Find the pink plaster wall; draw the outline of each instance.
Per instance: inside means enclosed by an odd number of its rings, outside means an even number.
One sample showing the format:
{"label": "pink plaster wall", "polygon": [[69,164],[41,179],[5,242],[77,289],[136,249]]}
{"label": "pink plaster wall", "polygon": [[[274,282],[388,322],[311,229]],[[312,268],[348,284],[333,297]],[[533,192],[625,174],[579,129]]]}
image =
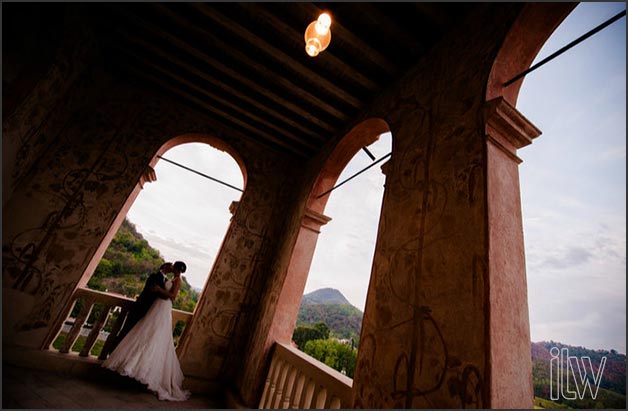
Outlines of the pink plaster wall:
{"label": "pink plaster wall", "polygon": [[[487,143],[483,115],[486,88],[498,49],[523,6],[515,4],[483,5],[396,85],[380,96],[356,122],[376,117],[393,132],[393,154],[387,166],[387,180],[354,385],[355,405],[369,408],[402,407],[419,408],[478,406],[529,406],[529,370],[523,369],[525,345],[529,340],[525,291],[511,291],[525,286],[522,245],[509,241],[520,233],[519,202],[516,169]],[[104,73],[87,70],[86,79],[95,79],[86,92],[64,93],[63,103],[75,96],[89,96],[79,104],[66,105],[76,119],[63,127],[46,127],[45,150],[30,153],[24,138],[29,129],[26,119],[10,119],[19,131],[10,138],[28,160],[23,168],[17,161],[8,172],[19,177],[3,206],[3,343],[37,347],[44,341],[64,304],[82,279],[86,268],[153,157],[173,136],[208,134],[224,142],[240,156],[247,173],[247,185],[179,352],[185,375],[221,380],[236,388],[249,406],[255,404],[269,361],[269,348],[274,335],[286,335],[289,321],[284,318],[273,329],[277,311],[295,301],[303,277],[283,288],[290,268],[303,272],[315,242],[311,235],[298,239],[306,204],[314,188],[334,185],[329,173],[322,172],[336,145],[332,144],[305,166],[226,132],[219,124],[149,93],[109,79]],[[509,386],[508,398],[501,393],[503,375],[522,382],[520,387]],[[336,152],[339,157],[351,157],[360,144]],[[505,347],[514,347],[516,362],[509,362]],[[343,170],[339,160],[326,169]],[[27,107],[22,112],[36,111],[36,107]],[[324,201],[312,208],[323,210]]]}
{"label": "pink plaster wall", "polygon": [[[487,145],[489,242],[489,265],[490,297],[491,361],[493,372],[491,382],[491,408],[533,407],[532,369],[525,263],[519,182],[518,163],[491,142]],[[513,390],[513,385],[519,389]]]}
{"label": "pink plaster wall", "polygon": [[[71,112],[62,114],[74,120],[57,128],[54,116],[47,116],[41,127],[47,135],[46,150],[37,155],[28,155],[33,146],[25,143],[21,148],[33,162],[27,173],[16,165],[10,172],[20,176],[19,182],[3,207],[3,344],[41,347],[53,331],[50,327],[54,324],[74,289],[86,281],[85,271],[115,223],[128,207],[140,177],[160,149],[180,141],[167,142],[177,135],[184,139],[202,140],[199,135],[210,135],[218,147],[231,152],[246,170],[247,187],[224,242],[181,349],[181,362],[186,374],[210,379],[228,374],[223,371],[243,368],[243,354],[235,349],[249,343],[251,329],[260,313],[253,308],[259,305],[277,246],[284,239],[277,230],[285,222],[282,210],[291,186],[286,180],[295,164],[277,153],[237,136],[227,134],[220,125],[160,97],[120,82],[88,66],[84,83],[78,83],[65,94],[60,105]],[[83,97],[79,104],[68,104],[76,94]],[[12,135],[17,145],[25,139],[17,132]],[[15,128],[29,134],[29,127]],[[85,84],[87,92],[80,91],[80,84]],[[20,123],[14,117],[8,124]],[[23,107],[22,112],[38,109]],[[243,342],[234,345],[234,338]]]}

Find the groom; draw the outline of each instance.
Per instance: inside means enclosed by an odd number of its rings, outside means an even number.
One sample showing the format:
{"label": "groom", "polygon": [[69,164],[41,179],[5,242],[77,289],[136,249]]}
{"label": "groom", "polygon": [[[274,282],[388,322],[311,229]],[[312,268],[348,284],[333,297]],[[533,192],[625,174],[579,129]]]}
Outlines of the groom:
{"label": "groom", "polygon": [[116,346],[122,340],[141,318],[145,316],[156,298],[166,299],[167,298],[154,291],[155,286],[165,289],[165,283],[167,279],[167,274],[173,273],[173,264],[170,262],[166,262],[160,266],[159,272],[154,273],[149,276],[146,282],[143,290],[130,309],[123,327],[119,334],[116,342]]}

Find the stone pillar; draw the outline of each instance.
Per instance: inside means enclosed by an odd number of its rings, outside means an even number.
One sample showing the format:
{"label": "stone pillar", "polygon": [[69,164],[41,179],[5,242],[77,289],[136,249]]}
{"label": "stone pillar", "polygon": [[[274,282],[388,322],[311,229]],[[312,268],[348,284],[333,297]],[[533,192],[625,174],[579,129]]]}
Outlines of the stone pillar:
{"label": "stone pillar", "polygon": [[364,317],[354,383],[354,407],[370,408],[532,408],[533,402],[528,315],[516,149],[530,142],[540,132],[502,99],[484,104],[480,97],[465,99],[466,89],[461,78],[450,93],[439,93],[437,98],[418,100],[415,106],[396,106],[389,116],[394,142],[392,157],[386,167],[387,178],[377,243]]}
{"label": "stone pillar", "polygon": [[331,218],[310,209],[306,209],[288,267],[287,276],[277,302],[276,312],[267,342],[268,347],[275,342],[290,343],[292,334],[296,323],[299,307],[306,283],[321,227],[329,222]]}
{"label": "stone pillar", "polygon": [[[116,233],[127,215],[129,210],[134,203],[145,184],[153,182],[158,179],[154,170],[151,166],[146,166],[146,168],[142,174],[137,184],[127,199],[113,222],[95,253],[91,259],[85,271],[78,284],[78,287],[86,287],[90,279]],[[54,338],[53,333],[49,337]],[[48,340],[44,343],[47,344]]]}
{"label": "stone pillar", "polygon": [[485,104],[485,116],[487,147],[488,233],[489,248],[488,267],[490,316],[491,408],[509,408],[515,406],[532,406],[533,392],[531,369],[532,369],[524,248],[518,165],[522,162],[516,155],[516,150],[531,143],[541,132],[503,98],[496,98]]}

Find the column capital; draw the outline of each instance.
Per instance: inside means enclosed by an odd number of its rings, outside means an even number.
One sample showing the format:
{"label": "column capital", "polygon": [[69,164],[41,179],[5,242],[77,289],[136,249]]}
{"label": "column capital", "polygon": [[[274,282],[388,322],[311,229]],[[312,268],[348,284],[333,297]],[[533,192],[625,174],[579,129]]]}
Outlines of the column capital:
{"label": "column capital", "polygon": [[516,154],[516,150],[532,143],[532,140],[540,135],[541,131],[502,97],[498,97],[485,103],[484,108],[485,132],[488,139],[518,163],[522,161]]}
{"label": "column capital", "polygon": [[304,216],[301,225],[305,228],[320,234],[320,227],[328,223],[332,218],[319,213],[308,208],[306,208]]}
{"label": "column capital", "polygon": [[234,216],[237,209],[239,205],[239,201],[232,201],[229,207],[229,210],[232,215],[233,216]]}
{"label": "column capital", "polygon": [[156,181],[157,177],[155,172],[153,168],[149,166],[147,166],[143,173],[140,177],[139,183],[141,188],[143,188],[144,184]]}
{"label": "column capital", "polygon": [[382,164],[380,168],[382,172],[385,176],[388,176],[390,171],[391,164],[390,163],[390,159],[389,159]]}

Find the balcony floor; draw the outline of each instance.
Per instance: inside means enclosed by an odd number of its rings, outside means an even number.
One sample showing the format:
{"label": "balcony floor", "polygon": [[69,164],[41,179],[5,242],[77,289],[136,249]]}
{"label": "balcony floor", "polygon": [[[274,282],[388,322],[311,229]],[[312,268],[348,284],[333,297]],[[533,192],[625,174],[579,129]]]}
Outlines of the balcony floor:
{"label": "balcony floor", "polygon": [[137,408],[188,409],[202,409],[225,408],[224,402],[219,399],[210,398],[194,393],[189,400],[184,402],[177,402],[161,401],[142,384],[130,378],[113,375],[109,378],[97,380],[77,377],[60,372],[37,370],[25,368],[3,363],[3,389],[2,408],[110,408],[114,409]]}

